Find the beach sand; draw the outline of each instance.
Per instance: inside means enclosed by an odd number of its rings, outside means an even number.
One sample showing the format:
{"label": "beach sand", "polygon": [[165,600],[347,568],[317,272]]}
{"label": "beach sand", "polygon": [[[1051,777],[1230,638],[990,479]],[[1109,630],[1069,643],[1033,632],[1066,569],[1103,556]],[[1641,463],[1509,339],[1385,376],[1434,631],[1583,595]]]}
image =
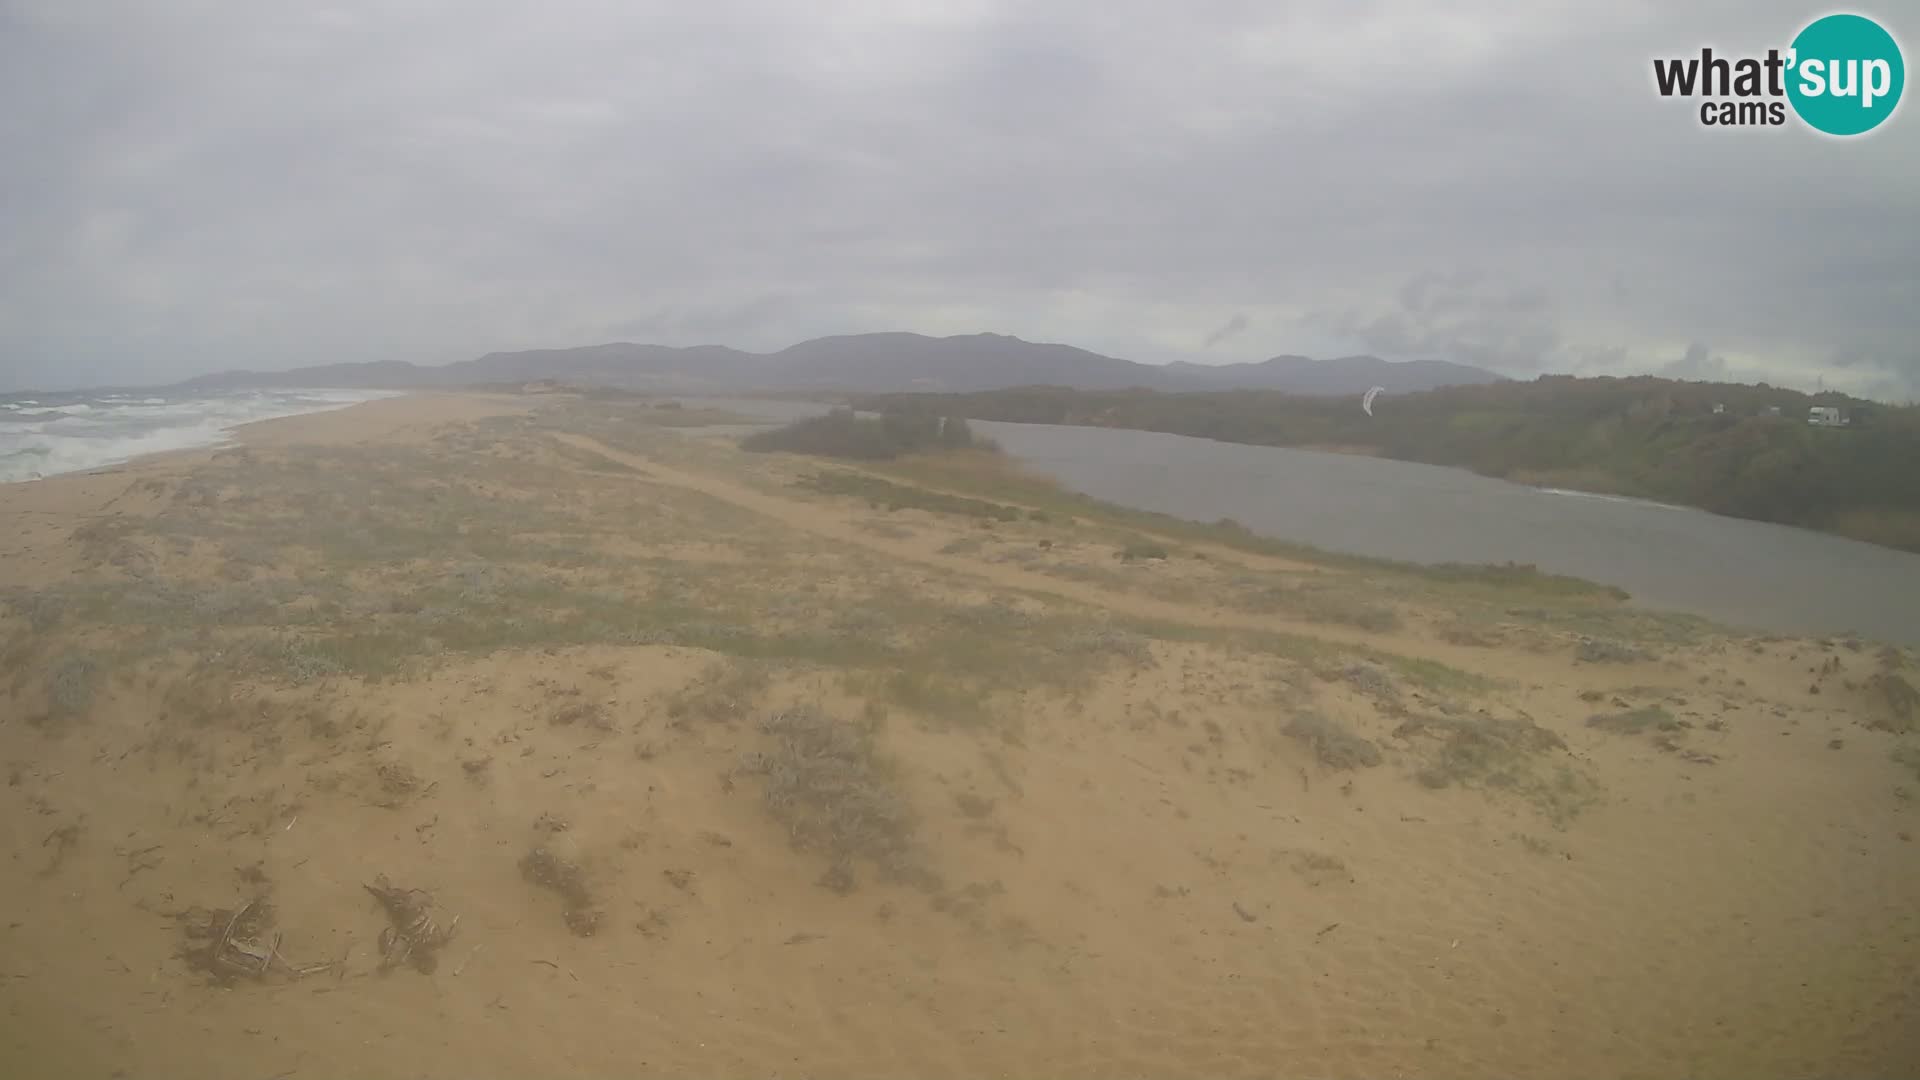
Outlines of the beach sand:
{"label": "beach sand", "polygon": [[[1902,1076],[1920,1067],[1920,858],[1912,838],[1920,770],[1913,653],[1862,642],[1749,638],[1553,583],[1445,578],[1273,551],[1043,496],[1045,487],[934,461],[874,469],[734,450],[684,411],[566,394],[394,398],[245,428],[236,445],[0,488],[0,913],[0,1075],[88,1077],[537,1076]],[[432,922],[394,919],[366,886],[389,885]]]}

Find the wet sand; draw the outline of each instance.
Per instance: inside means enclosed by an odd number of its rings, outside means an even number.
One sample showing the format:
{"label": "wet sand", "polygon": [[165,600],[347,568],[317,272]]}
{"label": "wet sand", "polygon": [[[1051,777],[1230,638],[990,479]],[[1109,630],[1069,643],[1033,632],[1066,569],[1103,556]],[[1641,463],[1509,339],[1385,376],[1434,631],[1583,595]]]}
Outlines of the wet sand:
{"label": "wet sand", "polygon": [[[667,410],[565,398],[440,395],[388,400],[246,428],[238,445],[0,488],[0,838],[12,871],[0,880],[0,1075],[139,1077],[656,1075],[785,1076],[1899,1076],[1920,1060],[1914,1008],[1920,866],[1912,839],[1920,740],[1892,687],[1916,680],[1914,654],[1865,642],[1749,638],[1525,584],[1445,583],[1144,534],[1136,521],[942,504],[937,470],[865,470],[742,452],[674,426]],[[368,886],[383,877],[430,907],[411,956]]]}

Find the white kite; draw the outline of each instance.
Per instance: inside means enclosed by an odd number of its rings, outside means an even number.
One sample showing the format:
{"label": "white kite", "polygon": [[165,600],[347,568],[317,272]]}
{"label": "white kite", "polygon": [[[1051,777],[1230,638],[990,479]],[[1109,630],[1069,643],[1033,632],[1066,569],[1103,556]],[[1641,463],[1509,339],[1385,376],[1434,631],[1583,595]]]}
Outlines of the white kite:
{"label": "white kite", "polygon": [[1384,387],[1374,386],[1367,391],[1363,398],[1363,409],[1368,416],[1373,416],[1372,407],[1375,397],[1385,389]]}

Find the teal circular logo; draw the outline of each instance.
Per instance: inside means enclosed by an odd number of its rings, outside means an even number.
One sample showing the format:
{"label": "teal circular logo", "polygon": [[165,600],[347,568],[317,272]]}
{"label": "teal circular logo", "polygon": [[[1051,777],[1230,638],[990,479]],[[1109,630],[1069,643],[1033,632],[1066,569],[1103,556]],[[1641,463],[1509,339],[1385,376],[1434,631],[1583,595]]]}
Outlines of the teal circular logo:
{"label": "teal circular logo", "polygon": [[1904,87],[1904,63],[1898,44],[1887,30],[1871,19],[1851,13],[1824,16],[1802,29],[1792,42],[1789,58],[1787,95],[1797,115],[1813,129],[1834,136],[1851,136],[1866,133],[1884,122],[1896,109]]}

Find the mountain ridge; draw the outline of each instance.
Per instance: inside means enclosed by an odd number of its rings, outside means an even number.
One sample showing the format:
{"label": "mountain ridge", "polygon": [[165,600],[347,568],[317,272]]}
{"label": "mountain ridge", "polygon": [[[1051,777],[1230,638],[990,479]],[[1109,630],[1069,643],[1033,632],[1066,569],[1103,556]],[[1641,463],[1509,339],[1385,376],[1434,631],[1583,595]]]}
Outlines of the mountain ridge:
{"label": "mountain ridge", "polygon": [[664,392],[838,391],[865,392],[919,391],[964,392],[1041,383],[1094,390],[1140,388],[1161,390],[1260,389],[1319,395],[1359,394],[1374,384],[1405,392],[1507,381],[1503,375],[1468,365],[1432,360],[1390,361],[1369,355],[1317,360],[1289,354],[1259,361],[1212,365],[1180,361],[1160,366],[1135,362],[1060,343],[1042,343],[994,333],[934,337],[908,332],[878,332],[813,338],[770,353],[756,353],[720,345],[675,346],[622,342],[570,347],[489,352],[479,357],[431,367],[398,360],[318,365],[277,372],[227,371],[195,377],[162,388],[191,390],[334,386],[376,389],[446,388],[477,383],[549,380]]}

